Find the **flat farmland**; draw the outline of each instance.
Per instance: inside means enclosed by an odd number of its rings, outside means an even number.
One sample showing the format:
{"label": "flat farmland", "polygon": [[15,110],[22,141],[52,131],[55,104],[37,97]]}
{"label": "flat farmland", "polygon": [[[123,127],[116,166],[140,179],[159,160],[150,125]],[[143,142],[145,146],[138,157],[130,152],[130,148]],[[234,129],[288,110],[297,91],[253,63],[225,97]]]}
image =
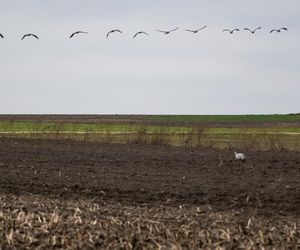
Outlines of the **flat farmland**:
{"label": "flat farmland", "polygon": [[114,248],[118,247],[131,248],[181,248],[244,247],[253,248],[270,246],[285,248],[296,246],[299,235],[298,227],[300,200],[300,162],[299,153],[286,151],[278,152],[267,151],[263,152],[254,151],[247,153],[247,161],[243,162],[235,161],[231,150],[219,150],[211,148],[188,148],[154,145],[116,144],[66,140],[54,140],[11,138],[2,138],[0,145],[0,190],[1,194],[0,225],[3,240],[1,242],[3,249],[10,246],[59,247],[67,248],[78,247],[93,248],[97,247]]}
{"label": "flat farmland", "polygon": [[[0,123],[0,249],[96,249],[261,249],[297,249],[300,244],[300,185],[299,126],[298,115],[276,116],[221,116],[121,116],[117,115],[97,116],[61,116],[1,115]],[[246,153],[246,161],[238,161],[234,158],[233,151]]]}
{"label": "flat farmland", "polygon": [[235,161],[231,151],[210,149],[185,149],[167,146],[105,144],[56,140],[1,139],[1,191],[6,192],[21,193],[25,191],[38,194],[81,197],[82,196],[95,196],[136,203],[153,202],[165,202],[179,204],[188,203],[216,205],[220,208],[237,207],[254,207],[271,212],[280,209],[284,212],[298,212],[299,200],[294,194],[299,193],[300,163],[299,153],[290,152],[248,152],[246,162]]}

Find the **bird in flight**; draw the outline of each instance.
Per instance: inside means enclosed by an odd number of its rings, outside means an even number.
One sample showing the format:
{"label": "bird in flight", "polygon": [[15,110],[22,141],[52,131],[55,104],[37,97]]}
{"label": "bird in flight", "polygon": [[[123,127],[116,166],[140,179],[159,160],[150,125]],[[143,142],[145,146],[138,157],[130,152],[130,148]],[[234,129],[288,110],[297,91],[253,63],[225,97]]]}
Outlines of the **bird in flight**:
{"label": "bird in flight", "polygon": [[122,33],[122,31],[117,29],[116,29],[109,31],[106,36],[107,39],[111,33],[117,32]]}
{"label": "bird in flight", "polygon": [[37,35],[29,33],[30,34],[26,34],[22,37],[21,41],[22,40],[27,37],[31,36],[37,39],[39,39],[39,37]]}
{"label": "bird in flight", "polygon": [[3,39],[4,38],[3,34],[0,33],[0,37]]}
{"label": "bird in flight", "polygon": [[141,31],[137,32],[133,37],[134,38],[139,35],[141,34],[150,35],[148,33]]}
{"label": "bird in flight", "polygon": [[174,31],[178,30],[178,27],[172,30],[166,31],[158,30],[156,31],[161,32],[165,34],[166,35]]}
{"label": "bird in flight", "polygon": [[274,32],[275,31],[278,33],[282,31],[280,30],[285,30],[285,31],[289,30],[285,27],[283,27],[279,29],[274,29],[270,31],[270,34]]}
{"label": "bird in flight", "polygon": [[258,30],[262,28],[263,27],[259,27],[257,28],[253,30],[252,30],[248,28],[244,28],[244,30],[246,30],[252,33],[253,34]]}
{"label": "bird in flight", "polygon": [[224,29],[223,32],[227,31],[231,34],[232,34],[236,31],[239,31],[239,29],[235,29],[231,30],[227,29]]}
{"label": "bird in flight", "polygon": [[71,38],[75,35],[83,33],[81,34],[88,34],[88,32],[82,31],[77,31],[73,33],[70,35],[70,39]]}
{"label": "bird in flight", "polygon": [[207,26],[206,25],[204,26],[203,27],[196,30],[192,30],[186,29],[186,31],[194,33],[197,33],[202,30],[206,28]]}

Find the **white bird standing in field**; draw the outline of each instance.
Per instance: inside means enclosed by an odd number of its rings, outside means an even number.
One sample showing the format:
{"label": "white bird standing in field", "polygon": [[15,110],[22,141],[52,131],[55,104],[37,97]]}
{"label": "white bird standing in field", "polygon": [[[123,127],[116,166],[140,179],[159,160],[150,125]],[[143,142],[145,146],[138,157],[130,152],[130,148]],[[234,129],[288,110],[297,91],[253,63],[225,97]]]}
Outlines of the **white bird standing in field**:
{"label": "white bird standing in field", "polygon": [[246,158],[245,154],[241,153],[234,152],[235,158],[238,160],[242,160],[243,162]]}

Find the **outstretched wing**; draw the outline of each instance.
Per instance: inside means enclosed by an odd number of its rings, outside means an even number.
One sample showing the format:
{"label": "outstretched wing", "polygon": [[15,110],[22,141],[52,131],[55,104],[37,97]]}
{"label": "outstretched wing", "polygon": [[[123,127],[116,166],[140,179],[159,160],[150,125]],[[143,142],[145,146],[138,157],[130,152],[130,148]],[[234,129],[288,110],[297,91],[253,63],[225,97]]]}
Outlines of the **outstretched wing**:
{"label": "outstretched wing", "polygon": [[33,34],[30,35],[34,37],[37,39],[39,39],[39,37],[37,35]]}
{"label": "outstretched wing", "polygon": [[278,31],[277,29],[272,29],[270,32],[270,34],[274,32],[275,31],[279,32]]}
{"label": "outstretched wing", "polygon": [[206,25],[202,27],[197,30],[198,31],[205,29],[207,26]]}
{"label": "outstretched wing", "polygon": [[251,32],[253,31],[248,28],[244,28],[244,30],[246,30]]}
{"label": "outstretched wing", "polygon": [[29,35],[27,34],[26,34],[22,37],[21,41],[22,40]]}
{"label": "outstretched wing", "polygon": [[235,31],[239,31],[239,29],[233,29],[232,31],[234,32]]}
{"label": "outstretched wing", "polygon": [[174,29],[169,31],[170,32],[172,32],[178,30],[178,27]]}
{"label": "outstretched wing", "polygon": [[254,32],[262,28],[263,27],[259,27],[255,29]]}
{"label": "outstretched wing", "polygon": [[115,29],[114,32],[117,32],[122,33],[122,31],[117,29]]}
{"label": "outstretched wing", "polygon": [[70,37],[71,39],[74,35],[79,34],[88,34],[88,32],[84,31],[77,31],[73,33]]}
{"label": "outstretched wing", "polygon": [[226,32],[227,31],[231,33],[232,31],[228,29],[224,29],[223,32]]}
{"label": "outstretched wing", "polygon": [[189,32],[195,32],[195,30],[184,29]]}
{"label": "outstretched wing", "polygon": [[166,31],[158,30],[157,31],[159,32],[166,33]]}
{"label": "outstretched wing", "polygon": [[112,32],[110,31],[109,31],[106,36],[106,38],[108,38],[110,33]]}
{"label": "outstretched wing", "polygon": [[285,31],[289,30],[285,27],[281,27],[283,28],[280,28],[280,30],[285,30]]}
{"label": "outstretched wing", "polygon": [[139,34],[141,33],[139,32],[138,32],[132,37],[134,38]]}

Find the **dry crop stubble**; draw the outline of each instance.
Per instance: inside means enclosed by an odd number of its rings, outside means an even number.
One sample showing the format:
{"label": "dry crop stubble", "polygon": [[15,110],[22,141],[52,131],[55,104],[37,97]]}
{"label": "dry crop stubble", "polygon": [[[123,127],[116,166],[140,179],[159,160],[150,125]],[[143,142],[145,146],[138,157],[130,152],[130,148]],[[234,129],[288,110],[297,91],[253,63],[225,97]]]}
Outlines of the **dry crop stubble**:
{"label": "dry crop stubble", "polygon": [[176,207],[160,206],[156,207],[142,206],[134,206],[127,204],[104,202],[96,203],[92,200],[82,200],[78,202],[64,199],[53,199],[42,196],[30,195],[15,196],[11,195],[1,195],[0,217],[1,237],[0,245],[1,249],[14,248],[40,248],[45,249],[50,247],[63,248],[93,248],[98,247],[112,249],[119,248],[130,249],[135,248],[139,249],[146,248],[162,249],[179,248],[241,248],[254,249],[267,247],[274,248],[295,248],[299,235],[299,229],[297,232],[297,220],[292,217],[288,218],[278,216],[273,218],[255,215],[246,214],[240,211],[231,211],[219,212],[206,206],[198,207],[187,205]]}

